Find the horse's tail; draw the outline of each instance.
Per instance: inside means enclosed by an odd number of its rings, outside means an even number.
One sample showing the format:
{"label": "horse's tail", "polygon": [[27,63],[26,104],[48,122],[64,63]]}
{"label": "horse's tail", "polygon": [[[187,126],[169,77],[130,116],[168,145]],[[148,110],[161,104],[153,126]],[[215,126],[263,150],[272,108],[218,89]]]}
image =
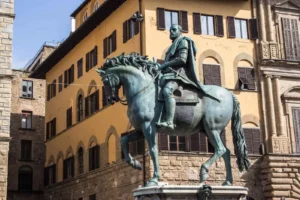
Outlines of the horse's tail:
{"label": "horse's tail", "polygon": [[233,139],[235,154],[237,158],[237,164],[240,171],[248,170],[250,166],[250,163],[248,158],[248,154],[247,147],[245,143],[245,138],[244,133],[242,127],[241,120],[240,105],[238,100],[232,92],[233,104],[232,124],[232,127],[231,125],[233,135]]}

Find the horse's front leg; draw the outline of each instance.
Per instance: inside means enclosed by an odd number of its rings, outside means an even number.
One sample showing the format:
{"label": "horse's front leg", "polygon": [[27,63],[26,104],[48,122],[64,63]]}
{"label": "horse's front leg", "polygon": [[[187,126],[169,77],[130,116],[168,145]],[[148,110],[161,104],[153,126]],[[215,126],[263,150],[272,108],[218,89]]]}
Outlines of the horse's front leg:
{"label": "horse's front leg", "polygon": [[133,135],[123,136],[121,139],[121,146],[125,159],[125,160],[129,165],[135,169],[141,170],[142,168],[142,167],[139,161],[133,158],[130,154],[129,152],[128,154],[128,142],[131,141],[135,140],[137,136],[134,133]]}
{"label": "horse's front leg", "polygon": [[153,124],[149,122],[145,122],[143,126],[143,132],[146,139],[148,143],[149,148],[149,152],[153,163],[154,169],[153,177],[147,182],[146,187],[155,186],[159,185],[158,184],[158,181],[160,177],[160,172],[158,160],[158,151],[156,141],[156,129],[155,124]]}

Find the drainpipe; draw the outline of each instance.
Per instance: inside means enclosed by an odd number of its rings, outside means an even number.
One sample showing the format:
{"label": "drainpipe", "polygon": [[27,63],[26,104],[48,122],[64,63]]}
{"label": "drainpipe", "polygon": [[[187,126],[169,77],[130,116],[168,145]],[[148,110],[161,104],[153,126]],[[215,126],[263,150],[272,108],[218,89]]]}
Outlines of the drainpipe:
{"label": "drainpipe", "polygon": [[[142,57],[143,53],[143,34],[142,30],[143,32],[142,25],[143,20],[139,21],[140,23],[140,54]],[[142,15],[142,0],[139,0],[139,15]]]}

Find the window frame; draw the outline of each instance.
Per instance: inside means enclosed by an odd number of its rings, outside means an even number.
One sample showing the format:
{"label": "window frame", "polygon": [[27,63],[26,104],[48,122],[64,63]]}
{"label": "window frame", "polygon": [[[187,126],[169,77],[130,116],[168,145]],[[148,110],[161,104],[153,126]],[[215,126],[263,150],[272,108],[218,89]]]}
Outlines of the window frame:
{"label": "window frame", "polygon": [[[34,129],[32,128],[33,122],[33,113],[32,111],[22,110],[21,119],[21,129],[30,130]],[[26,126],[24,128],[22,124],[23,116],[25,113],[29,114],[29,115],[31,119],[30,123],[30,127],[27,127],[28,123],[27,120],[28,122],[27,114],[25,120],[27,121],[25,122]]]}
{"label": "window frame", "polygon": [[[215,24],[216,26],[215,20],[215,16],[213,15],[204,14],[200,14],[200,18],[201,32],[202,35],[214,36],[216,35],[215,32],[216,34],[216,29]],[[212,22],[213,31],[212,35],[208,34],[209,27],[208,18],[211,17],[213,21]],[[207,33],[204,33],[203,30],[202,16],[205,17],[206,17],[206,26],[207,24],[206,30],[207,28]]]}
{"label": "window frame", "polygon": [[[30,99],[31,98],[32,100],[33,96],[33,82],[34,81],[30,80],[23,79],[22,82],[22,89],[21,87],[22,93],[22,98],[29,98]],[[31,95],[32,96],[28,97],[28,83],[31,83],[31,88],[32,92],[31,90]],[[24,87],[23,83],[26,82],[26,92],[27,96],[24,96],[23,93],[23,85]]]}
{"label": "window frame", "polygon": [[84,98],[82,94],[80,94],[77,98],[77,122],[79,122],[83,120],[84,118],[84,104],[83,106],[84,102]]}
{"label": "window frame", "polygon": [[[247,40],[250,39],[249,36],[249,26],[248,21],[247,19],[239,18],[234,18],[235,32],[235,38],[238,39],[243,39]],[[246,29],[245,29],[247,36],[246,38],[243,38],[243,32],[242,21],[244,21],[246,25]],[[238,37],[237,30],[236,21],[239,21],[240,31],[240,33],[241,37]]]}
{"label": "window frame", "polygon": [[32,141],[30,140],[21,140],[21,151],[20,160],[25,161],[31,161],[32,159]]}
{"label": "window frame", "polygon": [[[169,151],[178,152],[184,152],[188,151],[187,144],[188,143],[187,138],[186,136],[169,136]],[[176,145],[176,150],[171,149],[171,145],[174,144]],[[184,144],[184,149],[183,151],[180,147],[181,144]],[[184,142],[182,142],[184,143],[180,142],[180,138],[184,138]],[[176,141],[175,142],[171,141],[171,138],[175,138]]]}
{"label": "window frame", "polygon": [[77,63],[77,78],[81,78],[79,77],[83,76],[83,58],[82,58],[78,60]]}

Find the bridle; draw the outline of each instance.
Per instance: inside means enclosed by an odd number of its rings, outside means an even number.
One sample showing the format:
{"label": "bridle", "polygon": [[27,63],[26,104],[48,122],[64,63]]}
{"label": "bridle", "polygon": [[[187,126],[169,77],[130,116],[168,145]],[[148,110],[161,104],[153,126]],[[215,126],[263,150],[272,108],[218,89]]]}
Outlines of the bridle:
{"label": "bridle", "polygon": [[[109,84],[109,86],[112,92],[111,93],[113,94],[109,94],[112,98],[109,97],[108,100],[113,102],[114,101],[120,102],[123,105],[128,105],[128,103],[127,102],[132,100],[139,94],[147,89],[156,79],[161,73],[161,71],[160,71],[154,76],[156,77],[153,77],[151,82],[149,82],[149,84],[144,87],[139,91],[131,97],[130,96],[129,100],[125,99],[125,100],[120,99],[116,92],[120,88],[120,84],[118,87],[113,87],[112,84],[110,76],[111,76],[119,82],[119,78],[114,74],[112,73],[108,73],[103,77],[101,78],[107,78],[107,80]],[[109,91],[105,85],[104,83],[105,90],[106,92]],[[115,89],[118,88],[117,90]],[[107,93],[106,95],[108,95]]]}

